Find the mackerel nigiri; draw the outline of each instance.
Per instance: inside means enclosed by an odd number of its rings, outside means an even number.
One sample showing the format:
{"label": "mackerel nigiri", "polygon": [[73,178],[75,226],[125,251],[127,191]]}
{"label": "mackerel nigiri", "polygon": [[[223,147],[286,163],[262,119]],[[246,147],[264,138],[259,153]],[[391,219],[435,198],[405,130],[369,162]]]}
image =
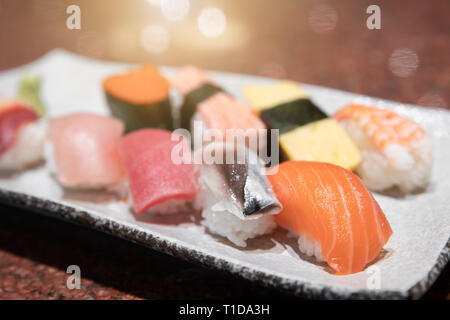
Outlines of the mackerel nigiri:
{"label": "mackerel nigiri", "polygon": [[346,130],[362,153],[362,161],[356,169],[356,172],[370,189],[375,191],[387,189],[396,186],[403,192],[409,192],[422,189],[428,185],[432,169],[433,159],[431,148],[426,138],[424,130],[413,121],[398,114],[393,111],[381,108],[358,105],[349,105],[336,112],[334,116]]}
{"label": "mackerel nigiri", "polygon": [[199,178],[201,190],[198,200],[202,209],[203,223],[211,232],[227,238],[237,246],[245,247],[247,239],[267,234],[273,231],[276,226],[272,216],[281,211],[281,205],[274,194],[257,154],[243,145],[229,142],[218,142],[209,144],[195,152],[195,157],[202,155]]}
{"label": "mackerel nigiri", "polygon": [[86,113],[75,113],[68,115],[51,119],[49,125],[47,152],[48,162],[52,171],[56,171],[57,179],[63,187],[71,189],[106,189],[120,191],[124,178],[124,171],[119,158],[117,144],[124,131],[124,124],[119,120],[111,117]]}
{"label": "mackerel nigiri", "polygon": [[43,153],[45,137],[45,127],[44,123],[40,122],[38,114],[27,104],[20,100],[0,100],[0,170],[21,170],[40,161],[43,157]]}
{"label": "mackerel nigiri", "polygon": [[328,163],[287,161],[281,164],[272,172],[268,171],[268,177],[272,184],[277,197],[283,205],[283,209],[279,215],[275,216],[275,220],[278,224],[291,230],[299,236],[299,246],[301,251],[308,255],[314,256],[318,261],[326,261],[331,268],[338,274],[347,274],[361,272],[369,262],[376,258],[392,234],[391,228],[381,208],[359,178],[354,174],[340,167]]}
{"label": "mackerel nigiri", "polygon": [[[197,178],[195,167],[191,162],[190,148],[188,142],[182,137],[172,140],[172,133],[166,130],[158,129],[141,129],[124,136],[119,143],[119,152],[125,167],[134,210],[138,214],[149,212],[159,214],[171,214],[193,212],[194,203],[198,190]],[[181,145],[184,154],[175,160],[174,156]]]}

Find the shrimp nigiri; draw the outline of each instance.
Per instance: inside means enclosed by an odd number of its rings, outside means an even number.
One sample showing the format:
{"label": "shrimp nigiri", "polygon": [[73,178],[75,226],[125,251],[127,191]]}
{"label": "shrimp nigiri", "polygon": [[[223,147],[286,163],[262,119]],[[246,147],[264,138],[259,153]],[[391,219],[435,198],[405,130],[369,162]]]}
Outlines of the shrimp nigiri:
{"label": "shrimp nigiri", "polygon": [[414,191],[426,187],[429,183],[433,161],[431,149],[425,137],[425,131],[416,123],[390,110],[380,108],[357,105],[349,105],[336,112],[334,116],[346,130],[362,153],[362,161],[355,171],[369,188],[374,191],[384,190],[396,186],[404,193]]}

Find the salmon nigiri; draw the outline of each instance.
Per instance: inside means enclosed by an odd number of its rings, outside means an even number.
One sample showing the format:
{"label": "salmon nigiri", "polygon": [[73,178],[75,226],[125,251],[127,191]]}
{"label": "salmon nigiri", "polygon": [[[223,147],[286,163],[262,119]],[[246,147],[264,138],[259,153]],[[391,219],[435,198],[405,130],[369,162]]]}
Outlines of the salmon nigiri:
{"label": "salmon nigiri", "polygon": [[346,130],[362,153],[362,162],[355,170],[369,188],[375,191],[387,189],[395,186],[404,192],[410,192],[422,189],[428,185],[431,173],[433,158],[430,147],[425,137],[425,131],[413,121],[387,109],[357,105],[349,105],[336,112],[334,116]]}
{"label": "salmon nigiri", "polygon": [[375,259],[392,234],[391,228],[381,208],[362,182],[356,175],[341,167],[326,163],[286,161],[267,173],[276,195],[283,207],[281,213],[275,217],[275,221],[280,225],[289,229],[299,236],[299,249],[306,254],[313,256],[320,261],[324,261],[338,274],[350,274],[362,271],[368,263]]}
{"label": "salmon nigiri", "polygon": [[50,120],[48,133],[51,147],[53,154],[48,156],[50,164],[56,172],[59,183],[64,187],[72,189],[114,189],[119,191],[124,178],[124,171],[118,153],[118,142],[124,131],[124,124],[119,120],[111,117],[86,113],[75,113]]}

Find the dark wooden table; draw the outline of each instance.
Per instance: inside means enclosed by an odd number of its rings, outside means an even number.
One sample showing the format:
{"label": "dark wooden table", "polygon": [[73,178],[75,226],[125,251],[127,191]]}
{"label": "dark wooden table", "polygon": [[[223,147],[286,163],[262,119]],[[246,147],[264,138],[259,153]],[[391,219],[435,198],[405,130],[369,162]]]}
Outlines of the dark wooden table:
{"label": "dark wooden table", "polygon": [[[66,7],[73,1],[59,0],[0,0],[0,70],[14,67],[33,60],[52,48],[60,47],[89,56],[103,59],[171,65],[196,64],[204,68],[285,78],[403,102],[450,109],[450,66],[448,58],[450,53],[450,0],[373,1],[359,0],[322,1],[304,0],[258,1],[215,1],[227,16],[227,31],[221,39],[209,40],[192,31],[192,41],[186,41],[183,30],[196,27],[196,16],[201,8],[212,2],[192,1],[189,17],[183,22],[167,22],[157,8],[151,8],[146,0],[126,2],[115,0],[77,1],[82,11],[82,30],[66,29]],[[0,205],[0,299],[93,299],[240,298],[294,298],[283,293],[193,265],[112,237],[30,212]],[[161,55],[148,54],[139,44],[139,32],[148,23],[166,25],[172,36],[169,48]],[[450,299],[450,273],[448,265],[424,299]],[[381,30],[369,30],[366,26],[366,8],[374,2],[381,7]],[[81,290],[68,290],[66,267],[73,264],[80,265],[82,277]]]}

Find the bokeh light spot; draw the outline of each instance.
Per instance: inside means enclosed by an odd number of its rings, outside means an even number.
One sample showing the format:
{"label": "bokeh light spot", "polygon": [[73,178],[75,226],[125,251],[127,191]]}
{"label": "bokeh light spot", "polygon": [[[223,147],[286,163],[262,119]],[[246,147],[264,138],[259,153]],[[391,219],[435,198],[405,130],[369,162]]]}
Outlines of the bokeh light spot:
{"label": "bokeh light spot", "polygon": [[170,42],[170,36],[169,31],[165,28],[161,26],[157,25],[150,25],[142,30],[141,37],[141,44],[148,52],[156,54],[162,53],[168,49]]}
{"label": "bokeh light spot", "polygon": [[161,9],[164,16],[169,20],[174,21],[178,21],[184,19],[187,15],[189,11],[190,5],[190,4],[189,0],[160,0]]}
{"label": "bokeh light spot", "polygon": [[161,0],[147,0],[147,2],[151,5],[156,7],[160,7],[161,3]]}
{"label": "bokeh light spot", "polygon": [[416,53],[411,50],[407,48],[402,48],[400,49],[396,49],[392,54],[389,59],[389,68],[394,75],[405,78],[411,76],[415,72],[418,67],[419,63],[419,59]]}
{"label": "bokeh light spot", "polygon": [[280,64],[275,62],[266,62],[261,66],[260,73],[261,75],[274,78],[285,78],[286,76],[286,71],[284,67]]}
{"label": "bokeh light spot", "polygon": [[335,9],[327,5],[316,5],[310,12],[308,16],[308,22],[312,30],[317,33],[326,33],[331,31],[335,29],[336,25],[337,25],[338,17],[337,13]]}
{"label": "bokeh light spot", "polygon": [[443,97],[436,93],[430,92],[428,93],[427,93],[419,99],[417,104],[423,106],[427,107],[442,108],[447,108],[447,105]]}
{"label": "bokeh light spot", "polygon": [[202,10],[198,18],[198,27],[201,33],[206,37],[211,38],[215,38],[219,36],[226,31],[226,26],[227,22],[226,17],[223,11],[215,7],[209,7]]}
{"label": "bokeh light spot", "polygon": [[93,32],[85,32],[80,35],[76,41],[76,45],[77,51],[85,55],[99,58],[103,56],[105,47],[105,42],[97,33]]}

